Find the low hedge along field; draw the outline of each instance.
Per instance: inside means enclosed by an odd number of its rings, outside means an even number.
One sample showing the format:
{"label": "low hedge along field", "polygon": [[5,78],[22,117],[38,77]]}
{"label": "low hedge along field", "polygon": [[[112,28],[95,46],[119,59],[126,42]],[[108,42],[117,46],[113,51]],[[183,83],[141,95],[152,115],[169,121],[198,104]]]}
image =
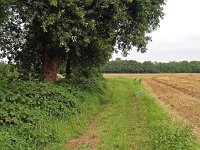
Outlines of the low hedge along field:
{"label": "low hedge along field", "polygon": [[[29,81],[11,80],[6,78],[0,80],[0,140],[0,147],[4,149],[36,149],[40,148],[45,149],[52,149],[50,145],[54,145],[53,149],[57,149],[66,137],[62,137],[65,135],[61,135],[60,131],[57,131],[55,126],[64,125],[70,123],[73,118],[79,117],[80,124],[82,124],[80,119],[82,115],[86,115],[82,118],[83,123],[87,115],[86,111],[96,112],[93,110],[98,107],[100,98],[100,94],[104,93],[105,83],[97,79],[72,79],[67,82],[65,81],[60,81],[57,85],[53,85],[45,83],[38,83]],[[92,97],[88,97],[89,93],[94,93]]]}

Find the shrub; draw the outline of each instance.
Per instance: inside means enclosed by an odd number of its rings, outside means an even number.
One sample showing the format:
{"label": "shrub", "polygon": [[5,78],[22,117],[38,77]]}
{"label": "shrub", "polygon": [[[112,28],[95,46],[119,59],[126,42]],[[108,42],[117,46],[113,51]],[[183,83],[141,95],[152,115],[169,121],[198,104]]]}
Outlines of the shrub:
{"label": "shrub", "polygon": [[63,87],[67,87],[71,86],[75,88],[89,92],[96,92],[102,94],[104,93],[106,86],[106,82],[104,78],[103,77],[93,78],[86,78],[82,77],[80,78],[74,78],[68,79],[64,79],[58,82],[58,86],[59,85]]}
{"label": "shrub", "polygon": [[14,80],[18,78],[19,74],[17,71],[17,70],[14,65],[7,64],[2,62],[0,62],[0,80],[6,80],[4,79],[10,80]]}

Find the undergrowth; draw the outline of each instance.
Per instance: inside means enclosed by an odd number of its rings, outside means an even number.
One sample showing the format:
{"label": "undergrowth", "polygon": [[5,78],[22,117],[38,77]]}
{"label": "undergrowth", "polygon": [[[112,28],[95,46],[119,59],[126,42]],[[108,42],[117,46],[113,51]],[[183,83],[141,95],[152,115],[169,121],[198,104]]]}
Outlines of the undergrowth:
{"label": "undergrowth", "polygon": [[56,85],[44,83],[28,81],[14,80],[10,78],[1,76],[0,81],[0,145],[0,149],[6,150],[19,149],[61,149],[68,139],[80,133],[82,128],[90,116],[95,113],[99,105],[106,86],[100,79],[72,79],[68,81],[61,81]]}

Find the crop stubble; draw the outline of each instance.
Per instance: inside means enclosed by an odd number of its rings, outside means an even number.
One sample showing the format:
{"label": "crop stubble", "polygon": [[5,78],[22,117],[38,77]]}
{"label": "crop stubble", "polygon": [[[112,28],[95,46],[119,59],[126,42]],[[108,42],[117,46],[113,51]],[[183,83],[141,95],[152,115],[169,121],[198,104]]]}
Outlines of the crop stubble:
{"label": "crop stubble", "polygon": [[142,79],[142,83],[157,97],[159,101],[170,113],[183,120],[190,123],[192,126],[197,136],[200,138],[200,74],[105,74],[103,75],[107,78],[133,78]]}

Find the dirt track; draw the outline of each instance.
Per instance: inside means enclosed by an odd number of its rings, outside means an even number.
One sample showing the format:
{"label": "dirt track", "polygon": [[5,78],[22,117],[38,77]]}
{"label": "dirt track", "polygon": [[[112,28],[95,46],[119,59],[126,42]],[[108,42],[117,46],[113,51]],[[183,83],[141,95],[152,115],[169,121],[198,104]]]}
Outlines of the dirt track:
{"label": "dirt track", "polygon": [[158,99],[163,106],[171,113],[179,118],[188,122],[192,125],[195,132],[200,139],[200,74],[106,74],[103,76],[110,78],[120,77],[124,78],[135,78],[142,79],[142,83],[149,89],[150,89]]}

